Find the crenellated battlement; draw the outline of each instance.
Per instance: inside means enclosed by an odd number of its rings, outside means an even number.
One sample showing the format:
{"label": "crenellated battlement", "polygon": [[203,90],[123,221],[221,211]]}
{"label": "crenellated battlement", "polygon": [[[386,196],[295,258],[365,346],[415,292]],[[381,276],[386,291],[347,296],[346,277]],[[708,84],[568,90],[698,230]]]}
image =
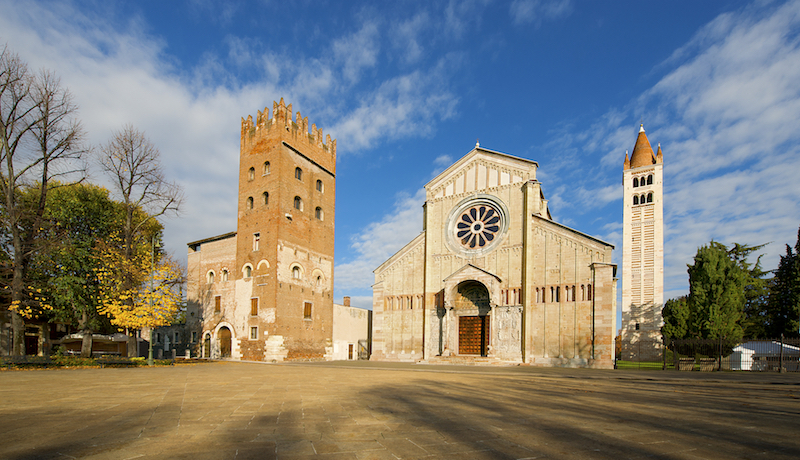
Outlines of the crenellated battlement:
{"label": "crenellated battlement", "polygon": [[320,153],[328,153],[335,161],[336,153],[336,140],[331,138],[329,134],[323,138],[323,129],[317,128],[315,124],[311,124],[309,133],[309,124],[308,117],[303,118],[298,110],[295,120],[292,119],[292,104],[286,105],[282,97],[279,102],[273,102],[272,117],[270,118],[268,108],[265,107],[263,111],[258,111],[254,122],[252,115],[248,115],[246,119],[242,117],[241,136],[241,142],[242,152],[265,137],[277,135],[286,135],[294,141],[318,149]]}

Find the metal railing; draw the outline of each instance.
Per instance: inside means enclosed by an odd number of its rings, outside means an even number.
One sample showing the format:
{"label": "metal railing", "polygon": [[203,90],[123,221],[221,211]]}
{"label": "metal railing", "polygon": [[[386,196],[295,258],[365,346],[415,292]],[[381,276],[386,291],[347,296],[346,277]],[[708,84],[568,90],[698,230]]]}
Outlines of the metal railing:
{"label": "metal railing", "polygon": [[[616,360],[616,368],[657,369],[687,371],[740,371],[763,372],[800,372],[800,338],[789,338],[781,337],[774,339],[743,339],[735,341],[723,339],[669,339],[638,344],[637,349],[647,350],[624,361]],[[661,362],[653,361],[653,356],[661,356]]]}

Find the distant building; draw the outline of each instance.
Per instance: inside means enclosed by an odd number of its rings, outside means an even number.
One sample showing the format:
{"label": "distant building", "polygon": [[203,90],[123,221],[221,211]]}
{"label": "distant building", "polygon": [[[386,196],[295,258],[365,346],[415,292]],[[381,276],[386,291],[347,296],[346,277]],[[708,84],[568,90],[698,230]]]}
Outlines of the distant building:
{"label": "distant building", "polygon": [[528,363],[536,366],[613,367],[616,290],[615,266],[612,262],[612,245],[553,221],[537,172],[537,162],[481,148],[477,146],[427,184],[421,233],[376,269],[373,290],[373,360],[445,362],[493,362]]}
{"label": "distant building", "polygon": [[201,319],[201,344],[199,351],[202,356],[262,361],[281,361],[287,359],[332,359],[334,355],[334,319],[333,288],[336,142],[298,113],[293,121],[291,104],[287,107],[282,100],[273,104],[271,119],[267,109],[241,121],[237,231],[188,243],[188,280],[189,316],[194,310]]}
{"label": "distant building", "polygon": [[664,284],[663,279],[663,156],[660,144],[655,155],[642,125],[630,158],[626,152],[623,170],[623,249],[622,272],[622,318],[620,336],[620,359],[661,360],[661,333]]}

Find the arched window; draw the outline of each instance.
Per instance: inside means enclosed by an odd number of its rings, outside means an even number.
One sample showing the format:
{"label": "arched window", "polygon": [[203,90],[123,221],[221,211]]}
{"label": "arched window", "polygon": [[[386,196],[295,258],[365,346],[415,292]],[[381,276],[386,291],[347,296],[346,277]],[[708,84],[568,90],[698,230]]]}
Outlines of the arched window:
{"label": "arched window", "polygon": [[539,303],[540,301],[540,291],[538,287],[536,289],[536,303]]}
{"label": "arched window", "polygon": [[638,196],[635,195],[633,198],[633,205],[637,205],[639,204],[639,200]]}
{"label": "arched window", "polygon": [[647,185],[649,185],[653,184],[653,176],[652,174],[647,176]]}
{"label": "arched window", "polygon": [[646,202],[646,195],[644,194],[643,193],[640,197],[640,204],[645,204]]}
{"label": "arched window", "polygon": [[263,198],[263,203],[264,205],[268,205],[269,200],[269,196],[268,192],[263,192],[262,196]]}
{"label": "arched window", "polygon": [[262,175],[266,175],[270,173],[270,163],[271,162],[267,161],[263,163]]}
{"label": "arched window", "polygon": [[315,212],[315,218],[319,220],[323,220],[323,212],[321,208],[322,207],[316,207]]}
{"label": "arched window", "polygon": [[323,184],[321,180],[317,180],[316,183],[316,190],[319,192],[323,192]]}
{"label": "arched window", "polygon": [[207,283],[210,284],[214,283],[215,278],[215,274],[213,271],[209,271],[207,274]]}
{"label": "arched window", "polygon": [[302,170],[300,167],[296,167],[295,172],[295,178],[298,180],[302,180]]}
{"label": "arched window", "polygon": [[650,203],[653,201],[653,193],[651,192],[647,194],[647,202]]}
{"label": "arched window", "polygon": [[299,266],[294,266],[292,269],[292,278],[298,280],[300,280],[302,276],[302,274],[301,270]]}
{"label": "arched window", "polygon": [[248,180],[254,180],[255,174],[255,170],[252,166],[251,168],[249,168],[248,176]]}
{"label": "arched window", "polygon": [[584,301],[586,300],[586,296],[585,285],[581,285],[581,300]]}
{"label": "arched window", "polygon": [[592,285],[590,284],[588,284],[587,289],[587,300],[592,300]]}
{"label": "arched window", "polygon": [[318,289],[319,288],[322,286],[322,277],[321,275],[317,275],[315,281],[315,285]]}
{"label": "arched window", "polygon": [[246,203],[247,210],[248,209],[252,209],[253,207],[253,199],[252,197],[248,197]]}
{"label": "arched window", "polygon": [[229,276],[228,270],[223,270],[222,273],[222,280],[220,280],[224,282],[228,281],[228,274]]}
{"label": "arched window", "polygon": [[246,278],[250,278],[252,275],[252,268],[250,265],[246,265],[244,268],[244,277]]}
{"label": "arched window", "polygon": [[555,288],[551,286],[550,289],[550,302],[555,302]]}
{"label": "arched window", "polygon": [[574,301],[576,300],[576,287],[574,284],[572,287],[571,300]]}
{"label": "arched window", "polygon": [[555,300],[556,302],[560,302],[560,286],[559,286],[555,288],[555,292],[556,296]]}
{"label": "arched window", "polygon": [[294,208],[300,211],[302,211],[303,207],[302,203],[302,199],[298,196],[297,195],[294,199]]}
{"label": "arched window", "polygon": [[634,178],[633,181],[633,186],[634,188],[639,186],[639,182],[638,178]]}

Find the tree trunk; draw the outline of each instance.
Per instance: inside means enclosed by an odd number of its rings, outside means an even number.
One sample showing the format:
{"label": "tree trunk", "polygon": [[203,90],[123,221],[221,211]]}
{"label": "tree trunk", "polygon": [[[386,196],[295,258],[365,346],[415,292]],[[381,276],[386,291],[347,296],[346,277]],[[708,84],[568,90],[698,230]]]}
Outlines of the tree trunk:
{"label": "tree trunk", "polygon": [[127,352],[129,358],[138,357],[138,348],[137,331],[130,331],[128,335],[127,348]]}
{"label": "tree trunk", "polygon": [[25,324],[21,315],[16,312],[11,312],[12,320],[12,346],[11,355],[18,356],[22,356],[26,354],[25,343]]}
{"label": "tree trunk", "polygon": [[81,358],[90,358],[92,355],[93,336],[93,332],[89,326],[89,317],[88,312],[84,311],[82,314],[81,325],[82,334],[83,334],[81,350]]}

